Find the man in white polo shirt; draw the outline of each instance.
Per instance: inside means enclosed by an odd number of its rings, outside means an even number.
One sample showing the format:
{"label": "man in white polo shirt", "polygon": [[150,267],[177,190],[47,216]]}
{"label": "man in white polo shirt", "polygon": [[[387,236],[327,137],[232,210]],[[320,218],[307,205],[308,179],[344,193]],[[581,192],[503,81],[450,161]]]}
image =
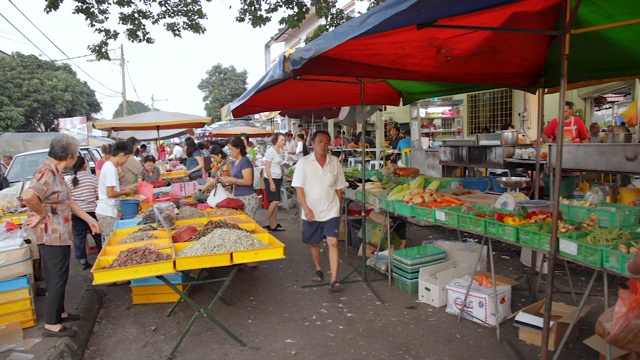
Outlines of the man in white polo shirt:
{"label": "man in white polo shirt", "polygon": [[311,256],[316,270],[312,280],[320,283],[323,279],[323,274],[320,262],[320,253],[319,244],[325,237],[329,248],[330,280],[329,292],[339,292],[339,286],[337,279],[339,257],[338,250],[338,239],[341,205],[343,190],[347,185],[341,165],[338,159],[329,153],[329,146],[331,142],[330,134],[325,131],[317,131],[311,136],[312,153],[303,157],[298,161],[292,182],[292,186],[296,188],[297,195],[300,206],[303,223],[302,239],[304,243],[310,245]]}

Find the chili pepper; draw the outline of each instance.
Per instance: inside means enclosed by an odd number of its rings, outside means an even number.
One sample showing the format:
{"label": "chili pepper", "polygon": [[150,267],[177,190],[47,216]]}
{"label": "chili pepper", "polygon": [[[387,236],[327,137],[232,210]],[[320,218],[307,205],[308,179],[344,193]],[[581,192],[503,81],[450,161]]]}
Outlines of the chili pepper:
{"label": "chili pepper", "polygon": [[504,220],[506,216],[506,214],[498,212],[497,214],[496,212],[494,219],[499,222],[504,222]]}

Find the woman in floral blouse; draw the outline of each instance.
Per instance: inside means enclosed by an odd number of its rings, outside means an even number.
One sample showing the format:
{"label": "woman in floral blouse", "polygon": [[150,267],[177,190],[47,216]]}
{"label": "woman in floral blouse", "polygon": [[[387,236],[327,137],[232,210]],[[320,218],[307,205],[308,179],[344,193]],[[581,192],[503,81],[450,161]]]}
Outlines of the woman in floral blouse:
{"label": "woman in floral blouse", "polygon": [[36,241],[44,266],[45,283],[47,288],[46,307],[46,319],[43,332],[43,337],[69,337],[75,335],[76,331],[66,327],[61,323],[79,320],[79,315],[68,313],[64,309],[65,289],[69,274],[70,252],[73,242],[71,217],[72,213],[88,223],[93,235],[102,231],[97,221],[83,210],[71,197],[69,188],[62,173],[64,169],[73,166],[79,153],[79,142],[74,138],[65,134],[60,134],[52,140],[48,154],[48,158],[43,161],[34,174],[27,189],[23,193],[23,198],[29,209],[28,218],[25,222],[30,238]]}

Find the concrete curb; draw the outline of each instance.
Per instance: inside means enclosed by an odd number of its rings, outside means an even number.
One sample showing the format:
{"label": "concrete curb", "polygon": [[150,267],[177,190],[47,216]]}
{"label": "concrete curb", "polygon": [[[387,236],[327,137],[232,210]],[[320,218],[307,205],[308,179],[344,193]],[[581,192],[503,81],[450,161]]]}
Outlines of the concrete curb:
{"label": "concrete curb", "polygon": [[76,329],[77,333],[74,337],[60,338],[51,349],[44,358],[48,360],[81,360],[83,356],[88,343],[97,318],[103,304],[102,297],[93,286],[88,285],[75,312],[83,317],[71,326]]}

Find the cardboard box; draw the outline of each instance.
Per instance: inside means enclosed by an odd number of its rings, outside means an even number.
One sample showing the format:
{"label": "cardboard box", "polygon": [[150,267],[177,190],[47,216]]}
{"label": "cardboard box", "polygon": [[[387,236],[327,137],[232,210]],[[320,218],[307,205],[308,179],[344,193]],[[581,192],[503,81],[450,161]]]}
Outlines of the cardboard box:
{"label": "cardboard box", "polygon": [[[519,338],[524,341],[534,345],[541,346],[542,340],[542,332],[545,300],[542,300],[522,309],[515,317],[514,325],[519,328]],[[563,303],[553,302],[552,308],[548,349],[554,351],[557,349],[573,318],[578,308]],[[578,324],[576,324],[571,331],[569,335],[568,340],[575,338],[578,334]],[[592,306],[585,306],[580,314],[579,318],[582,318],[589,310]]]}
{"label": "cardboard box", "polygon": [[[606,348],[607,344],[599,335],[594,335],[589,338],[583,341],[587,345],[600,353],[600,359],[606,359]],[[611,345],[611,360],[636,360],[640,358],[638,353],[633,353],[627,350],[621,349]]]}
{"label": "cardboard box", "polygon": [[[366,256],[367,258],[371,257],[375,255],[377,251],[377,246],[367,243],[366,246]],[[393,249],[396,250],[404,249],[406,245],[407,240],[401,240],[399,245],[397,246],[393,246]],[[362,243],[359,248],[357,256],[360,257],[362,256]]]}
{"label": "cardboard box", "polygon": [[0,280],[6,280],[25,275],[31,275],[32,278],[33,270],[31,256],[31,251],[29,247],[26,243],[22,242],[20,247],[0,252]]}
{"label": "cardboard box", "polygon": [[[511,315],[511,285],[501,283],[497,280],[496,292],[497,298],[497,309],[496,309],[494,297],[493,288],[482,287],[476,284],[472,284],[465,306],[462,313],[462,317],[486,326],[493,326],[507,320]],[[451,280],[446,286],[447,292],[447,306],[446,311],[457,316],[463,306],[463,302],[469,281],[473,281],[469,275],[465,277]]]}
{"label": "cardboard box", "polygon": [[456,268],[456,261],[449,261],[440,264],[424,267],[420,269],[419,278],[419,282],[418,301],[423,302],[435,307],[440,307],[446,305],[447,301],[447,294],[446,285],[450,280],[472,274],[473,269],[473,265],[469,264],[462,264]]}

